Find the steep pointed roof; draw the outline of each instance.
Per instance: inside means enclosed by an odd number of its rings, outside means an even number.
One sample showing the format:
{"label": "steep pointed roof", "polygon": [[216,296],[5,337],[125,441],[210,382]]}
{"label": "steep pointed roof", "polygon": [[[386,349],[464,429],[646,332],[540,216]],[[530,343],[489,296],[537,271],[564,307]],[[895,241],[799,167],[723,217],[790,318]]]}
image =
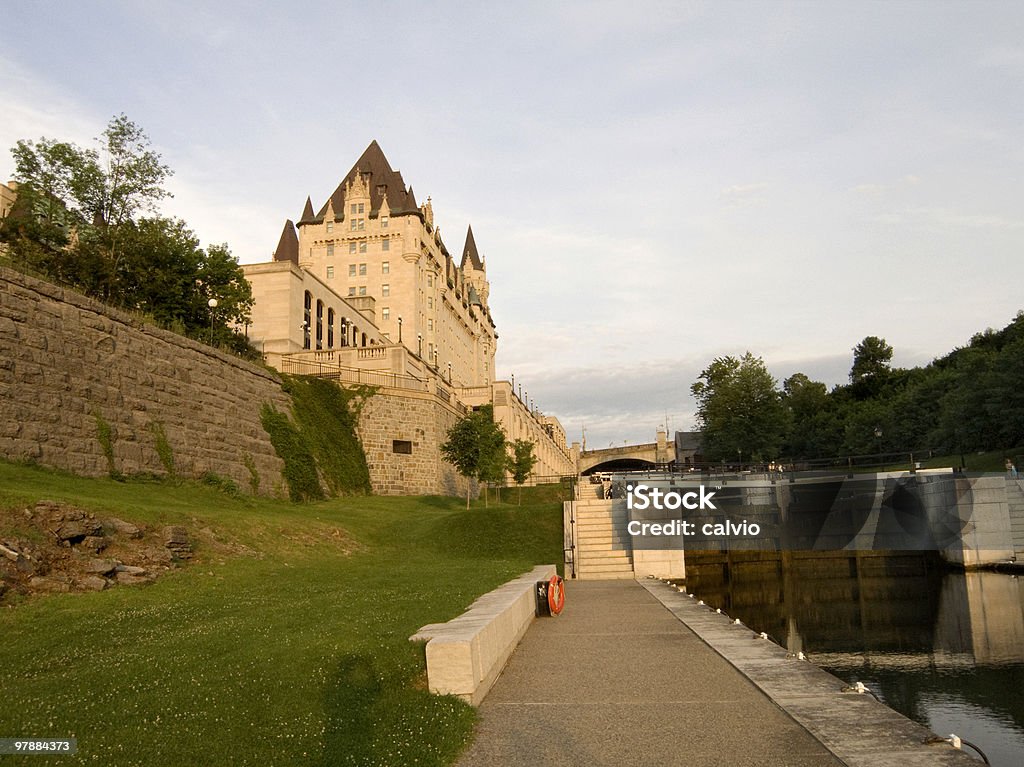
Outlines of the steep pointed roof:
{"label": "steep pointed roof", "polygon": [[310,197],[308,196],[301,216],[299,220],[300,223],[309,221],[312,222],[315,217]]}
{"label": "steep pointed roof", "polygon": [[463,256],[460,268],[465,268],[467,261],[471,264],[473,268],[482,271],[484,267],[476,245],[471,226],[469,226],[465,243],[463,250]]}
{"label": "steep pointed roof", "polygon": [[[330,197],[336,217],[342,218],[346,215],[345,194],[345,187],[354,180],[357,172],[361,173],[369,189],[371,202],[369,216],[376,217],[379,213],[382,201],[386,198],[392,217],[409,213],[421,215],[411,188],[407,188],[400,172],[392,169],[377,141],[373,140],[343,179]],[[317,222],[322,222],[327,207],[326,203],[312,219]]]}
{"label": "steep pointed roof", "polygon": [[295,229],[295,225],[291,220],[287,220],[284,226],[277,248],[274,253],[274,261],[289,261],[298,264],[299,244]]}

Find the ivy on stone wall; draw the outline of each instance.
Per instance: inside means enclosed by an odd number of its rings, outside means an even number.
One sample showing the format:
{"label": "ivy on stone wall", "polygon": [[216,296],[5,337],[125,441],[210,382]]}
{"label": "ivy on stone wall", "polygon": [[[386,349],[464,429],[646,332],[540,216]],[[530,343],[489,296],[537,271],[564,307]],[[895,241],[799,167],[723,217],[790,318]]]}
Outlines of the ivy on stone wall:
{"label": "ivy on stone wall", "polygon": [[269,405],[264,405],[260,417],[277,453],[285,465],[284,474],[292,501],[317,500],[327,495],[368,494],[371,490],[368,466],[363,448],[356,434],[356,426],[361,407],[374,392],[372,387],[343,388],[332,382],[319,379],[284,375],[282,388],[292,399],[292,419]]}
{"label": "ivy on stone wall", "polygon": [[121,476],[119,471],[116,467],[113,448],[114,432],[112,426],[102,415],[98,410],[94,410],[93,415],[96,423],[97,431],[97,438],[100,444],[107,463],[109,476],[118,480]]}
{"label": "ivy on stone wall", "polygon": [[272,404],[264,404],[261,410],[261,420],[275,450],[284,463],[283,474],[289,490],[290,499],[295,502],[323,499],[324,493],[318,475],[316,463],[307,443],[287,414],[280,412]]}
{"label": "ivy on stone wall", "polygon": [[173,450],[168,440],[163,423],[159,421],[151,421],[150,428],[153,434],[155,442],[154,446],[162,465],[166,472],[168,478],[174,478],[176,475],[176,470]]}

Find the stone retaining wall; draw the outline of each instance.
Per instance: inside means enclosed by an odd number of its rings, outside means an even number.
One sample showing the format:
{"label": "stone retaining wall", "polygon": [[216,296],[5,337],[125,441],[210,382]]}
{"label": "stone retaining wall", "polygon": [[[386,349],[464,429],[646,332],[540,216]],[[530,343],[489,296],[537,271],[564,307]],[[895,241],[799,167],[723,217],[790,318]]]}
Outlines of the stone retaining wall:
{"label": "stone retaining wall", "polygon": [[447,432],[463,415],[430,393],[395,389],[381,389],[367,400],[360,415],[358,432],[367,460],[374,494],[391,495],[431,494],[465,496],[467,479],[442,459],[439,447],[447,438]]}
{"label": "stone retaining wall", "polygon": [[280,489],[282,464],[260,422],[260,407],[267,402],[290,412],[291,400],[281,389],[279,379],[269,371],[147,323],[76,293],[0,266],[0,455],[12,459],[27,459],[87,476],[106,475],[110,467],[98,434],[102,423],[110,425],[114,469],[126,474],[141,472],[166,473],[157,449],[160,428],[170,446],[177,475],[196,478],[207,472],[230,478],[244,488],[250,487],[249,463],[259,476],[261,494]]}

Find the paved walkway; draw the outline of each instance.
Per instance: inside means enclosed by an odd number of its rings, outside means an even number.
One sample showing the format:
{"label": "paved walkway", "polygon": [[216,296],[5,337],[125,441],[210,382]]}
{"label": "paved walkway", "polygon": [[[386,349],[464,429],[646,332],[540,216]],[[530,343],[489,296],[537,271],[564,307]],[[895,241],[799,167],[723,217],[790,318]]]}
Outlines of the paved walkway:
{"label": "paved walkway", "polygon": [[560,617],[539,619],[533,624],[479,710],[480,718],[476,739],[458,763],[459,767],[632,766],[827,767],[842,766],[824,747],[635,581],[566,582],[566,610]]}

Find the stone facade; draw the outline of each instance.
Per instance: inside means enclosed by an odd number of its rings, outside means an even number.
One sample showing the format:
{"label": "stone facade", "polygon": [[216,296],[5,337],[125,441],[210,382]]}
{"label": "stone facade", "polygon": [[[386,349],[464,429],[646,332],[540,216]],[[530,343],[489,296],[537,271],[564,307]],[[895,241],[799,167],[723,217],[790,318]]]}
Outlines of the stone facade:
{"label": "stone facade", "polygon": [[[313,349],[334,350],[344,348],[364,348],[387,343],[374,324],[375,310],[373,297],[346,299],[339,296],[325,283],[309,271],[289,261],[274,261],[243,266],[243,270],[252,287],[255,310],[247,331],[255,346],[261,350],[267,363],[279,369],[284,355],[303,349],[308,343]],[[307,295],[309,302],[308,315],[305,304]]]}
{"label": "stone facade", "polygon": [[[268,351],[270,364],[277,365],[280,354],[368,345],[374,333],[405,347],[457,386],[483,386],[493,381],[497,335],[488,305],[489,289],[484,261],[477,249],[471,228],[467,233],[460,261],[448,250],[435,223],[431,200],[420,206],[398,171],[393,170],[374,140],[316,213],[309,198],[297,224],[287,220],[274,256],[274,262],[289,262],[316,280],[316,291],[265,289],[262,282],[281,282],[278,273],[264,264],[245,265],[244,271],[253,288],[255,300],[250,337]],[[320,304],[337,306],[335,333],[328,331],[328,319],[309,309]],[[372,327],[352,337],[351,322]],[[339,307],[344,301],[357,304],[358,314]],[[312,295],[327,290],[331,295]]]}
{"label": "stone facade", "polygon": [[511,383],[507,381],[498,381],[489,386],[461,389],[456,394],[467,406],[476,407],[485,404],[493,405],[495,421],[501,426],[509,443],[521,439],[534,443],[534,455],[537,460],[531,476],[549,481],[555,478],[576,473],[576,456],[566,445],[565,432],[556,418],[531,410],[513,390]]}
{"label": "stone facade", "polygon": [[156,447],[160,428],[172,450],[176,472],[183,477],[199,477],[208,471],[233,480],[242,488],[250,487],[249,462],[259,474],[262,494],[280,488],[282,464],[260,422],[260,406],[267,401],[288,412],[291,402],[273,373],[173,333],[142,323],[139,319],[53,285],[0,266],[0,455],[13,459],[27,459],[87,476],[106,475],[110,468],[99,437],[100,421],[110,425],[114,468],[125,474],[141,472],[166,473]]}
{"label": "stone facade", "polygon": [[5,185],[0,184],[0,219],[7,217],[14,205],[16,197],[17,183],[12,180]]}
{"label": "stone facade", "polygon": [[[0,184],[0,219],[6,218],[12,212],[16,198],[17,182],[10,181],[6,184]],[[7,249],[6,244],[0,244],[0,255],[4,254]]]}
{"label": "stone facade", "polygon": [[[508,440],[531,440],[537,460],[532,477],[548,479],[576,473],[576,454],[567,447],[564,429],[555,417],[543,414],[521,401],[508,381],[495,380],[494,359],[498,337],[489,306],[490,289],[484,260],[469,228],[459,259],[448,251],[435,220],[431,200],[420,206],[398,171],[393,170],[376,142],[372,142],[317,213],[308,198],[297,224],[287,221],[271,262],[243,266],[254,295],[253,321],[246,330],[269,364],[284,372],[329,377],[344,383],[366,383],[396,390],[380,400],[394,406],[394,413],[376,403],[368,409],[378,421],[363,435],[376,493],[452,492],[451,472],[441,466],[438,447],[453,422],[451,415],[489,403]],[[392,452],[393,442],[415,442],[414,454]],[[436,418],[423,408],[439,408]]]}
{"label": "stone facade", "polygon": [[382,388],[367,400],[360,415],[358,433],[368,462],[373,492],[380,495],[436,494],[441,495],[465,495],[467,479],[442,459],[439,447],[446,439],[448,431],[465,412],[439,399],[434,393]]}

